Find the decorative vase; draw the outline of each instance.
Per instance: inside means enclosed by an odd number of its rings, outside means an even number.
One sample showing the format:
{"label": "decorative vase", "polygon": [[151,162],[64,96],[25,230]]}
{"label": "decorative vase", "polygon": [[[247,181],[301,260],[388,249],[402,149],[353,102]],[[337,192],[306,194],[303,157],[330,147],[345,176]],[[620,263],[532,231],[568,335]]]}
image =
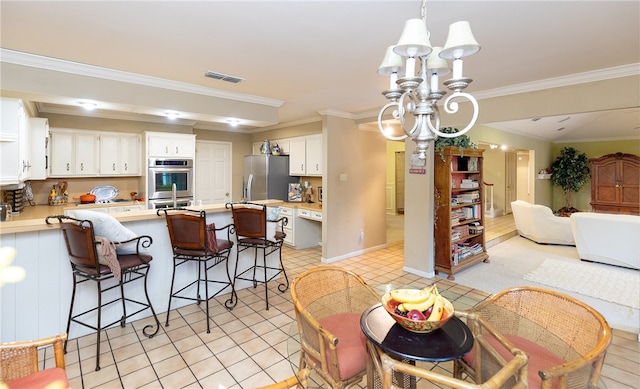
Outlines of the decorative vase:
{"label": "decorative vase", "polygon": [[282,151],[280,146],[276,143],[271,147],[271,154],[273,155],[280,156]]}
{"label": "decorative vase", "polygon": [[260,153],[263,154],[271,154],[271,147],[270,143],[268,139],[265,139],[261,147],[260,148]]}

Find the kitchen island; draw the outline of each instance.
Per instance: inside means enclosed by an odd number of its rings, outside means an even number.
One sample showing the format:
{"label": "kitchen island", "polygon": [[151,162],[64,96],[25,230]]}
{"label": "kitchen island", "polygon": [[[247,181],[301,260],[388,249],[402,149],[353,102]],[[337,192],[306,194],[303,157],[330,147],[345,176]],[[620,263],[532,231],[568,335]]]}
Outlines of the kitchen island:
{"label": "kitchen island", "polygon": [[[65,243],[56,219],[51,226],[45,223],[46,216],[64,214],[64,206],[44,206],[26,207],[24,211],[7,222],[0,223],[0,247],[10,246],[16,248],[17,254],[12,264],[26,269],[26,279],[16,284],[7,284],[0,288],[0,342],[35,339],[65,332],[70,299],[72,291],[72,274]],[[157,215],[155,209],[110,213],[119,221],[138,235],[149,235],[154,239],[148,253],[154,257],[148,277],[148,290],[154,308],[162,320],[168,304],[169,288],[173,267],[172,250],[165,219]],[[206,211],[207,222],[222,226],[232,223],[231,212],[222,204],[189,207],[193,209]],[[95,285],[87,283],[79,286],[76,296],[76,312],[96,306],[97,294]],[[87,328],[73,324],[68,337],[75,338],[94,332]],[[103,310],[104,323],[117,320],[119,310],[114,306]],[[176,273],[176,282],[184,282],[194,279],[186,267]],[[253,264],[253,253],[243,252],[238,270]],[[127,286],[127,292],[139,296],[144,294],[143,285],[134,283]],[[212,277],[223,279],[225,267],[212,269]],[[283,204],[278,200],[256,201],[272,207]],[[176,299],[172,303],[172,308],[188,305],[189,301]],[[252,286],[252,282],[238,281],[235,289],[241,289]],[[235,248],[229,260],[229,268],[232,272],[236,262]],[[130,320],[137,320],[149,316],[151,312],[145,311]],[[278,257],[274,254],[268,258],[268,262],[277,261]]]}

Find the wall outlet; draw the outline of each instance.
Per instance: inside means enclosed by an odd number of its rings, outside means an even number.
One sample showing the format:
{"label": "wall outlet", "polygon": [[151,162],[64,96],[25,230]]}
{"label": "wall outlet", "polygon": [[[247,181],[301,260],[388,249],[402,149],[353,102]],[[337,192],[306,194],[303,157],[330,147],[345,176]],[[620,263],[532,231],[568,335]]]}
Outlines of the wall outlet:
{"label": "wall outlet", "polygon": [[361,230],[360,231],[359,238],[361,243],[364,239],[364,232],[365,231]]}

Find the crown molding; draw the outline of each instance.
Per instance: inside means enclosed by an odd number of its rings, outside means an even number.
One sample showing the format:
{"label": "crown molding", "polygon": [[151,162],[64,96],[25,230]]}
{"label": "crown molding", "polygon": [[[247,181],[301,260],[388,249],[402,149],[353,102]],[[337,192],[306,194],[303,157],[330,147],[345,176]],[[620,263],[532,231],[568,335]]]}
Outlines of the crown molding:
{"label": "crown molding", "polygon": [[478,100],[482,99],[498,97],[535,91],[600,81],[617,78],[640,75],[640,63],[636,63],[627,65],[574,74],[565,76],[546,79],[499,88],[489,90],[474,92],[473,94]]}
{"label": "crown molding", "polygon": [[230,92],[196,85],[127,72],[43,56],[1,48],[0,49],[0,62],[4,62],[19,65],[98,78],[134,84],[214,97],[275,107],[279,107],[285,104],[283,100],[262,97],[253,95]]}

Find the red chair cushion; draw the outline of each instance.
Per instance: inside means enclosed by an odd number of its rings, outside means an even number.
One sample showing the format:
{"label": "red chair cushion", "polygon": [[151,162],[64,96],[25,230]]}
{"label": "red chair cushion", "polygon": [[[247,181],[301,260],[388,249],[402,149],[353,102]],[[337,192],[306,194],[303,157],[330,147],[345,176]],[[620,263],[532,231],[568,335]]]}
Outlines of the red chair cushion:
{"label": "red chair cushion", "polygon": [[46,387],[48,389],[65,389],[70,387],[65,370],[60,368],[49,368],[29,375],[21,378],[5,382],[10,389],[17,389],[21,388],[30,389],[41,389]]}
{"label": "red chair cushion", "polygon": [[[360,327],[360,314],[344,312],[332,315],[325,318],[319,321],[322,326],[338,338],[337,352],[340,379],[345,380],[350,378],[365,370],[366,366],[366,339]],[[331,364],[329,363],[330,374],[331,372]]]}
{"label": "red chair cushion", "polygon": [[[525,352],[529,356],[528,366],[529,388],[539,388],[541,384],[541,378],[538,373],[539,371],[563,364],[564,360],[543,347],[527,339],[514,335],[504,335],[509,340],[518,348]],[[506,361],[510,361],[514,356],[492,336],[488,335],[484,338]],[[474,350],[473,349],[468,353],[462,359],[468,364],[473,366]]]}

